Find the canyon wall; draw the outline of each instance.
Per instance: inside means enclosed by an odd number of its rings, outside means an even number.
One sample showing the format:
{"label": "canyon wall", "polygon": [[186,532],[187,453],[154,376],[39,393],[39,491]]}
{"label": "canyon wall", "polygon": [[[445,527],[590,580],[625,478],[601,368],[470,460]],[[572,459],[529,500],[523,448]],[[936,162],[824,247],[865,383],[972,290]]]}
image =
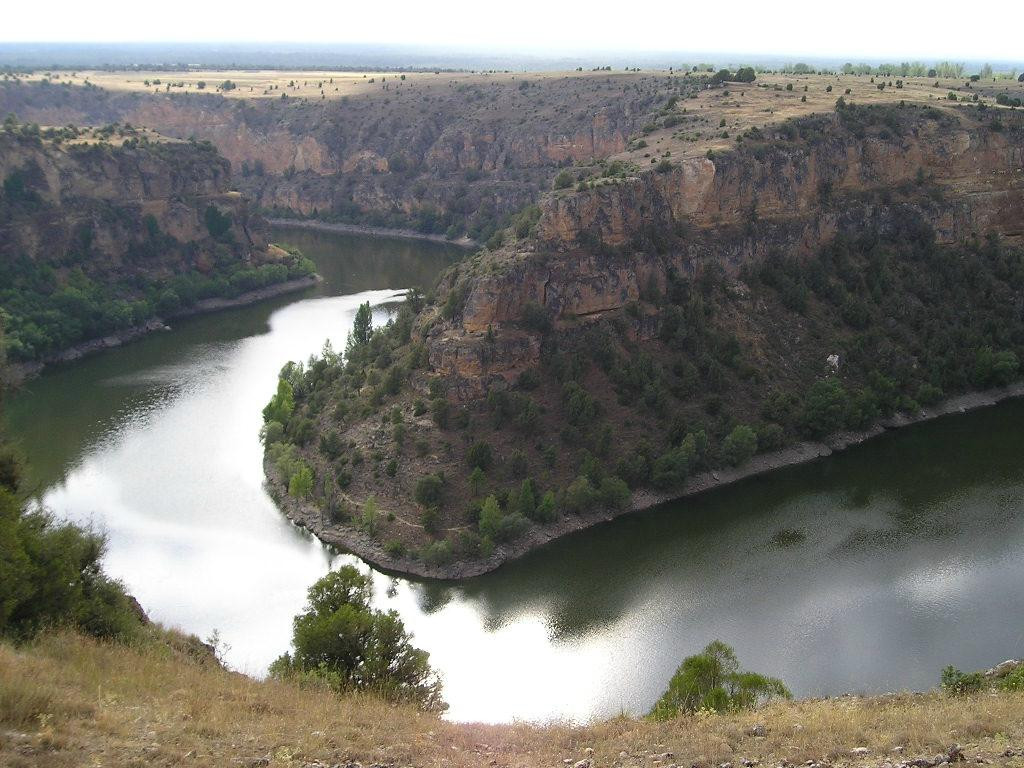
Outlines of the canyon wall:
{"label": "canyon wall", "polygon": [[627,90],[610,97],[599,89],[559,81],[539,81],[526,93],[513,83],[380,95],[318,101],[303,99],[228,99],[216,94],[167,94],[114,93],[93,87],[0,83],[0,112],[44,125],[101,125],[114,122],[144,125],[172,138],[209,140],[232,163],[236,186],[262,208],[282,215],[356,220],[372,217],[380,224],[416,224],[431,231],[470,230],[474,236],[489,235],[499,219],[534,201],[559,166],[591,162],[622,150],[662,96],[657,86]]}
{"label": "canyon wall", "polygon": [[716,264],[735,279],[741,269],[773,253],[808,258],[840,232],[896,233],[909,211],[933,228],[938,242],[953,243],[994,232],[1011,241],[1024,239],[1024,130],[1019,119],[993,123],[964,112],[955,116],[934,110],[894,109],[886,113],[889,122],[880,122],[878,111],[813,117],[797,122],[803,137],[789,141],[779,136],[740,144],[735,151],[682,160],[663,172],[652,171],[589,189],[551,193],[543,201],[535,235],[484,257],[479,266],[449,282],[466,296],[458,321],[433,327],[429,358],[434,369],[451,379],[452,389],[468,399],[479,395],[495,380],[510,380],[539,361],[539,336],[524,329],[524,306],[565,330],[639,300],[645,290],[664,291],[669,274],[694,275],[706,264]]}
{"label": "canyon wall", "polygon": [[[229,258],[248,264],[269,259],[265,222],[252,214],[245,197],[231,190],[230,164],[209,145],[169,142],[117,147],[101,144],[57,145],[44,140],[0,134],[0,178],[5,179],[4,216],[0,224],[0,257],[8,261],[27,258],[63,269],[78,267],[97,274],[117,270],[121,280],[136,272],[170,277],[192,266],[208,272],[215,260]],[[208,220],[211,205],[222,232],[214,238]]]}

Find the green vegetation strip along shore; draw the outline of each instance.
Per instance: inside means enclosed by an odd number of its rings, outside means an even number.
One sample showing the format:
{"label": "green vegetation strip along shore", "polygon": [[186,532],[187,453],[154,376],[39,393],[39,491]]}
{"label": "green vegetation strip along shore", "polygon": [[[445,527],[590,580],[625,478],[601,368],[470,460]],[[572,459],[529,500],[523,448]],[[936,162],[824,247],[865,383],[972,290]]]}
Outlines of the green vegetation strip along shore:
{"label": "green vegetation strip along shore", "polygon": [[383,571],[441,580],[466,579],[487,573],[554,540],[625,515],[639,512],[717,489],[761,475],[814,461],[863,443],[892,430],[995,405],[1003,400],[1024,396],[1024,383],[1019,382],[1009,386],[970,393],[950,398],[912,414],[898,414],[865,430],[838,433],[823,441],[804,441],[773,452],[757,454],[743,465],[704,471],[688,479],[679,491],[663,492],[647,489],[635,492],[627,506],[618,507],[597,507],[589,513],[562,516],[551,524],[542,528],[533,528],[484,559],[443,563],[435,563],[390,552],[386,545],[359,528],[331,526],[320,508],[309,501],[287,493],[287,485],[269,454],[264,460],[264,468],[273,488],[282,490],[274,494],[278,506],[293,523],[312,532],[325,542],[352,553]]}

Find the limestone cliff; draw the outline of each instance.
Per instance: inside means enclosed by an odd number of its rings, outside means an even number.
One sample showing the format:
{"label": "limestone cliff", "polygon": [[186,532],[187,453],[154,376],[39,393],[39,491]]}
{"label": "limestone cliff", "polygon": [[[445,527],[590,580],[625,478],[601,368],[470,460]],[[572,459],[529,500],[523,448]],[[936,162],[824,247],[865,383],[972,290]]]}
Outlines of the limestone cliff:
{"label": "limestone cliff", "polygon": [[[524,306],[538,306],[553,322],[566,326],[611,312],[639,299],[646,288],[664,292],[669,273],[694,275],[705,264],[716,264],[733,276],[773,252],[808,258],[840,232],[893,229],[894,213],[910,207],[933,228],[939,243],[954,243],[996,232],[1012,243],[1024,237],[1024,140],[1019,119],[1005,124],[969,113],[907,108],[904,115],[894,108],[884,123],[878,112],[852,110],[798,121],[799,137],[787,140],[782,133],[740,143],[735,151],[680,161],[662,172],[650,171],[612,184],[550,195],[543,200],[535,235],[481,259],[482,267],[458,278],[466,298],[457,322],[433,331],[430,360],[438,372],[451,378],[454,390],[471,397],[485,391],[491,378],[511,379],[539,361],[539,344],[525,339],[521,327]],[[503,352],[487,356],[495,336]],[[489,327],[492,341],[482,342]]]}
{"label": "limestone cliff", "polygon": [[70,129],[40,133],[31,126],[13,126],[0,134],[0,276],[0,307],[4,312],[9,351],[15,360],[37,360],[85,340],[141,325],[157,314],[167,317],[208,298],[231,297],[286,280],[308,270],[295,256],[268,244],[266,222],[252,213],[248,201],[231,187],[230,165],[210,144],[149,140],[145,133],[132,131],[104,138]]}
{"label": "limestone cliff", "polygon": [[433,232],[469,233],[487,239],[503,217],[534,201],[559,166],[590,162],[621,151],[669,89],[655,79],[607,93],[587,80],[566,78],[538,82],[523,90],[514,81],[458,88],[440,87],[418,94],[375,95],[315,102],[300,98],[239,100],[212,94],[116,94],[94,87],[0,83],[0,112],[45,125],[99,125],[114,122],[144,125],[172,138],[209,140],[232,163],[238,188],[262,208],[283,215],[341,219],[386,225],[416,226]]}

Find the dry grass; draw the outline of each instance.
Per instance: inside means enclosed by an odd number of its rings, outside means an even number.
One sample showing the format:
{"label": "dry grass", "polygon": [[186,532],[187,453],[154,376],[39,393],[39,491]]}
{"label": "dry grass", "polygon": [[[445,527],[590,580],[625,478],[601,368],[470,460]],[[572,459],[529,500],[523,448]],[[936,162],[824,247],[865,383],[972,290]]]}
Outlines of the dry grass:
{"label": "dry grass", "polygon": [[981,103],[994,107],[996,94],[1005,92],[1017,97],[1024,95],[1024,84],[1007,80],[974,84],[968,89],[964,80],[925,78],[903,78],[903,87],[877,88],[881,82],[896,84],[897,77],[888,78],[850,75],[809,75],[761,74],[753,84],[730,83],[724,89],[704,91],[696,99],[680,101],[677,112],[684,110],[688,121],[670,128],[657,130],[644,138],[648,146],[641,150],[627,151],[615,157],[644,165],[670,151],[674,158],[703,156],[709,150],[723,150],[735,146],[735,136],[751,128],[776,125],[789,118],[832,112],[839,97],[856,104],[892,104],[901,101],[912,104],[926,104],[939,108],[950,108],[955,104],[946,98],[951,91],[961,99],[969,100],[977,93]]}
{"label": "dry grass", "polygon": [[[72,71],[37,72],[23,78],[27,82],[44,79],[81,85],[87,82],[111,91],[166,93],[170,84],[170,93],[222,93],[216,88],[228,79],[236,85],[235,89],[222,92],[224,96],[235,99],[279,98],[282,93],[294,97],[335,99],[348,96],[393,97],[400,92],[439,92],[464,84],[471,85],[506,84],[527,79],[532,81],[563,78],[567,76],[582,79],[605,79],[611,76],[609,72],[493,73],[446,72],[356,72],[340,70],[305,71],[271,70],[210,70],[179,72],[82,70]],[[616,79],[639,79],[642,75],[635,73],[615,73]],[[197,88],[200,81],[206,85],[204,89]]]}
{"label": "dry grass", "polygon": [[[310,762],[432,766],[557,766],[592,755],[594,766],[716,765],[745,758],[773,764],[811,760],[878,765],[889,750],[903,746],[905,756],[931,755],[957,743],[964,745],[969,759],[1021,765],[1024,758],[1003,756],[1007,749],[1024,749],[1024,695],[988,695],[957,700],[931,694],[784,703],[744,715],[689,717],[663,724],[623,717],[582,727],[514,725],[492,726],[455,724],[366,696],[337,697],[329,692],[254,680],[223,670],[188,653],[182,640],[171,634],[132,648],[103,644],[71,634],[54,634],[23,650],[0,645],[0,766],[246,765],[266,757],[271,765],[303,765]],[[864,745],[873,751],[869,758],[852,760],[850,750]],[[749,735],[755,723],[765,726],[765,736]]]}

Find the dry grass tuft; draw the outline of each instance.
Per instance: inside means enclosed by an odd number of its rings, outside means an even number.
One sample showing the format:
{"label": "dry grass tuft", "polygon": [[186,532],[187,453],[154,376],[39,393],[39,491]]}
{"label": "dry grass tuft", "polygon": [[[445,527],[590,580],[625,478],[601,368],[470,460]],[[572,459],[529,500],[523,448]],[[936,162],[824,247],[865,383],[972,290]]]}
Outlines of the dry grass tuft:
{"label": "dry grass tuft", "polygon": [[[1004,756],[1006,750],[1024,751],[1024,694],[991,694],[955,699],[935,694],[781,702],[760,711],[724,716],[692,716],[661,724],[622,716],[587,726],[514,724],[503,726],[456,724],[367,696],[337,696],[326,690],[253,680],[224,670],[181,635],[156,631],[153,638],[134,647],[105,644],[70,633],[48,634],[27,648],[0,645],[0,766],[248,765],[265,758],[272,765],[298,765],[318,761],[331,765],[351,761],[400,766],[558,766],[590,757],[595,768],[645,766],[741,764],[743,758],[771,765],[826,760],[833,763],[878,765],[893,748],[903,748],[897,760],[942,752],[959,742],[969,758],[1021,766],[1024,759]],[[850,758],[850,749],[869,747],[868,758]]]}

